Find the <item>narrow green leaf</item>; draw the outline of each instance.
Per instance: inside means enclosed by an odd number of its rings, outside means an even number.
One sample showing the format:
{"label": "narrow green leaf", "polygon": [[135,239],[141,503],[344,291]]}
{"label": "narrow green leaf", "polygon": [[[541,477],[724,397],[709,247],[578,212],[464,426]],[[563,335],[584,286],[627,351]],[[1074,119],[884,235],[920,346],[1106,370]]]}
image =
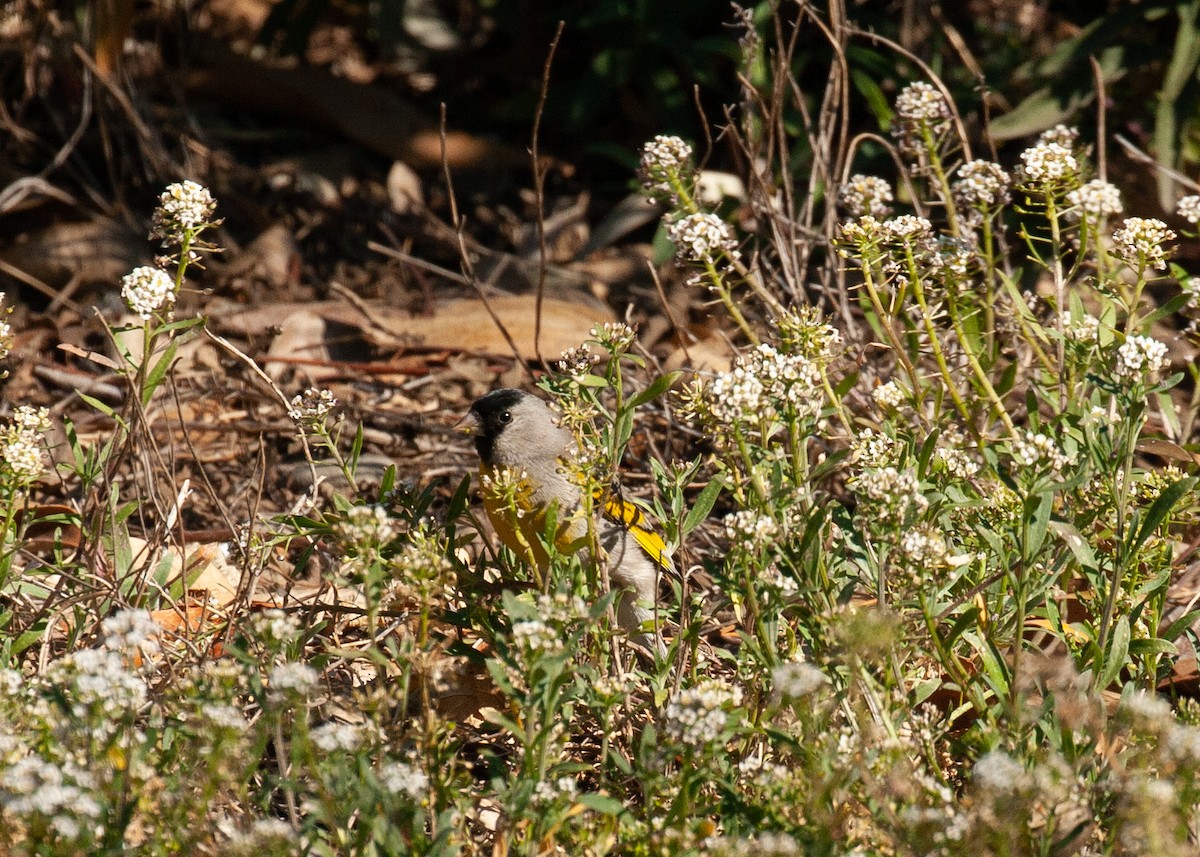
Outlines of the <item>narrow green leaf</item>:
{"label": "narrow green leaf", "polygon": [[719,478],[713,478],[702,490],[689,510],[683,522],[682,534],[686,535],[698,527],[708,516],[724,486],[723,481]]}
{"label": "narrow green leaf", "polygon": [[179,341],[172,339],[161,356],[146,375],[141,392],[142,405],[148,404],[154,393],[161,384],[177,354]]}
{"label": "narrow green leaf", "polygon": [[1169,486],[1161,492],[1146,512],[1140,528],[1131,546],[1131,552],[1137,552],[1149,537],[1157,530],[1159,526],[1168,516],[1178,502],[1196,486],[1198,479],[1195,477],[1186,477]]}
{"label": "narrow green leaf", "polygon": [[1111,640],[1104,664],[1100,679],[1100,688],[1106,688],[1113,684],[1127,664],[1131,634],[1128,616],[1121,615],[1114,626]]}
{"label": "narrow green leaf", "polygon": [[627,408],[636,408],[659,397],[669,389],[683,374],[679,371],[673,371],[657,378],[643,390],[628,401]]}

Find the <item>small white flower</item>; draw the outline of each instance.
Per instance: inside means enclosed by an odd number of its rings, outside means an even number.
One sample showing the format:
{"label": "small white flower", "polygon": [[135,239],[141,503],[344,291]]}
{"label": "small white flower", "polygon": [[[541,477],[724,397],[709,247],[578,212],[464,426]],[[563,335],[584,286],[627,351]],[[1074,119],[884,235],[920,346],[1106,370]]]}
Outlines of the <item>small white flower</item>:
{"label": "small white flower", "polygon": [[319,680],[319,675],[316,670],[305,664],[297,662],[288,662],[274,667],[268,675],[268,683],[273,695],[277,697],[290,693],[305,697],[317,687]]}
{"label": "small white flower", "polygon": [[664,710],[664,731],[669,737],[686,744],[697,746],[714,742],[720,739],[728,726],[731,717],[736,715],[742,700],[741,689],[710,678],[701,680],[697,685],[683,690],[673,696]]}
{"label": "small white flower", "polygon": [[1139,383],[1161,370],[1169,367],[1168,350],[1166,345],[1150,337],[1134,335],[1127,337],[1125,341],[1117,350],[1114,372],[1118,378],[1133,383]]}
{"label": "small white flower", "polygon": [[7,426],[0,430],[0,477],[6,477],[17,485],[24,486],[32,484],[41,476],[45,466],[45,434],[50,428],[49,409],[22,405],[15,409]]}
{"label": "small white flower", "polygon": [[363,736],[360,728],[350,724],[335,722],[328,722],[315,728],[311,731],[310,736],[315,746],[326,753],[343,752],[351,752],[358,748],[362,741]]}
{"label": "small white flower", "polygon": [[897,409],[906,401],[907,395],[903,389],[894,381],[889,381],[874,388],[871,394],[874,401],[881,409]]}
{"label": "small white flower", "polygon": [[898,121],[907,126],[918,126],[922,124],[938,128],[950,118],[951,112],[948,103],[939,90],[927,83],[918,81],[910,84],[901,91],[897,97],[894,105]]}
{"label": "small white flower", "polygon": [[1023,151],[1020,156],[1022,163],[1020,170],[1021,177],[1027,183],[1037,185],[1053,185],[1063,183],[1073,179],[1078,173],[1080,165],[1070,149],[1056,142],[1039,142],[1033,146]]}
{"label": "small white flower", "polygon": [[539,619],[533,619],[515,622],[512,627],[512,634],[514,641],[522,648],[530,653],[541,653],[552,655],[561,653],[564,649],[564,644],[561,632]]}
{"label": "small white flower", "polygon": [[891,211],[890,205],[894,200],[892,188],[886,180],[872,176],[856,174],[840,187],[838,193],[838,204],[852,217],[856,218],[867,214],[880,218],[887,217]]}
{"label": "small white flower", "polygon": [[963,207],[987,211],[994,210],[1009,201],[1010,176],[1000,165],[986,160],[974,160],[962,165],[957,172],[957,179],[952,188],[957,201]]}
{"label": "small white flower", "polygon": [[802,659],[795,659],[775,667],[772,673],[772,683],[776,693],[786,700],[797,700],[806,697],[828,682],[828,678],[819,668]]}
{"label": "small white flower", "polygon": [[212,223],[216,207],[216,203],[208,189],[193,181],[170,184],[160,196],[159,205],[154,214],[152,237],[161,238],[165,244],[181,244],[186,233],[193,232]]}
{"label": "small white flower", "polygon": [[344,512],[334,527],[334,531],[345,548],[361,554],[371,554],[392,541],[397,535],[396,525],[385,507],[381,505],[353,506]]}
{"label": "small white flower", "polygon": [[419,800],[424,797],[429,785],[429,779],[423,771],[405,762],[388,762],[381,767],[379,775],[380,783],[386,792],[397,795],[404,795],[414,800]]}
{"label": "small white flower", "polygon": [[640,159],[639,176],[644,190],[651,196],[673,200],[675,195],[671,180],[686,182],[690,180],[692,148],[679,137],[659,135],[644,145]]}
{"label": "small white flower", "polygon": [[144,320],[149,320],[157,311],[170,309],[176,301],[175,280],[165,272],[159,269],[147,266],[140,266],[122,279],[122,296],[130,309]]}
{"label": "small white flower", "polygon": [[929,524],[918,524],[917,526],[904,532],[901,536],[899,546],[902,554],[915,566],[927,568],[941,567],[947,565],[949,554],[944,536]]}
{"label": "small white flower", "polygon": [[1124,211],[1119,189],[1111,183],[1098,179],[1094,179],[1067,194],[1067,200],[1070,205],[1078,207],[1083,213],[1096,218],[1119,215]]}
{"label": "small white flower", "polygon": [[1071,462],[1071,458],[1062,451],[1054,440],[1047,435],[1026,430],[1023,434],[1012,441],[1012,457],[1016,463],[1025,467],[1038,469],[1047,468],[1058,473]]}
{"label": "small white flower", "polygon": [[304,392],[294,397],[290,403],[289,417],[297,423],[308,426],[323,424],[328,416],[339,403],[330,391],[324,389],[308,388]]}
{"label": "small white flower", "polygon": [[976,784],[983,790],[995,793],[1010,793],[1019,790],[1025,781],[1025,770],[1021,763],[1002,751],[992,750],[982,756],[976,763],[973,774]]}
{"label": "small white flower", "polygon": [[726,515],[723,521],[726,535],[731,542],[744,542],[753,547],[762,547],[768,545],[779,532],[778,523],[773,519],[751,510],[742,510]]}
{"label": "small white flower", "polygon": [[602,346],[612,351],[626,351],[636,340],[636,332],[633,327],[623,322],[606,322],[601,325],[596,325],[591,328],[589,335]]}
{"label": "small white flower", "polygon": [[1177,204],[1176,212],[1179,216],[1186,220],[1193,225],[1200,224],[1200,195],[1191,195],[1183,197]]}
{"label": "small white flower", "polygon": [[738,258],[737,243],[730,226],[717,215],[710,213],[694,213],[673,222],[668,229],[669,240],[675,245],[677,258],[680,263],[716,264],[722,256]]}
{"label": "small white flower", "polygon": [[899,243],[921,244],[932,241],[933,235],[933,228],[931,223],[927,218],[910,215],[902,215],[885,222],[882,226],[887,237]]}
{"label": "small white flower", "polygon": [[1130,266],[1145,266],[1154,269],[1165,270],[1167,266],[1166,261],[1170,254],[1164,245],[1177,237],[1175,232],[1168,227],[1163,221],[1152,218],[1130,217],[1113,233],[1114,252]]}

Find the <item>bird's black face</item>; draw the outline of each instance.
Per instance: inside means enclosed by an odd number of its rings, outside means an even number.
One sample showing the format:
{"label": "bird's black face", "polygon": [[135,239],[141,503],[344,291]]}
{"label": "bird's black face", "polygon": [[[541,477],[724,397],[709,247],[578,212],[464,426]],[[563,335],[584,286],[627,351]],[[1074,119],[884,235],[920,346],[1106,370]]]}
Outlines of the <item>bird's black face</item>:
{"label": "bird's black face", "polygon": [[474,426],[472,431],[477,451],[482,461],[491,464],[495,442],[513,420],[513,408],[530,395],[520,390],[506,388],[494,391],[478,399],[471,407],[468,417],[473,418]]}

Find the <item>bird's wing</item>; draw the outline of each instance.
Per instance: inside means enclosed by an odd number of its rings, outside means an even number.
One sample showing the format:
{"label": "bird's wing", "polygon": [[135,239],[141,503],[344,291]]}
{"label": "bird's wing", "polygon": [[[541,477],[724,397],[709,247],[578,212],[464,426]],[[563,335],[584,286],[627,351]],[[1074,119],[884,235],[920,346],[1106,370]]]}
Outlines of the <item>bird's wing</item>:
{"label": "bird's wing", "polygon": [[664,571],[673,571],[674,567],[664,540],[651,526],[643,513],[637,506],[612,493],[605,499],[602,491],[596,491],[595,500],[604,502],[603,512],[606,519],[620,526],[630,534],[645,553]]}

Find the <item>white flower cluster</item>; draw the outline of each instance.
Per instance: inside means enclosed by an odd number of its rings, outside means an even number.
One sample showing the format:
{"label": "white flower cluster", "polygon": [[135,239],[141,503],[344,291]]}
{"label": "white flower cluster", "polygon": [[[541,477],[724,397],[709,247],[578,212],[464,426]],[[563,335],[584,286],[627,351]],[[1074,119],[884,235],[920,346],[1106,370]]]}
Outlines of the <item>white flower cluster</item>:
{"label": "white flower cluster", "polygon": [[1020,156],[1022,163],[1018,170],[1021,179],[1024,183],[1032,185],[1060,185],[1073,180],[1079,172],[1079,164],[1071,149],[1056,142],[1041,141],[1022,152]]}
{"label": "white flower cluster", "polygon": [[699,746],[720,740],[724,734],[730,719],[742,702],[742,693],[740,688],[726,684],[716,679],[702,679],[696,686],[682,690],[673,696],[664,710],[664,732],[673,739],[689,745]]}
{"label": "white flower cluster", "polygon": [[751,510],[741,510],[724,516],[723,522],[726,536],[731,542],[746,543],[748,547],[760,548],[769,545],[779,533],[779,525],[774,519]]}
{"label": "white flower cluster", "polygon": [[1132,335],[1117,349],[1114,373],[1117,378],[1132,383],[1141,383],[1157,372],[1169,366],[1168,350],[1165,344],[1148,336]]}
{"label": "white flower cluster", "polygon": [[187,233],[192,233],[213,223],[216,203],[208,189],[193,181],[170,184],[160,196],[159,205],[154,214],[152,237],[161,238],[165,244],[182,244]]}
{"label": "white flower cluster", "polygon": [[592,327],[589,335],[603,347],[614,352],[628,350],[636,341],[636,329],[623,322],[606,322]]}
{"label": "white flower cluster", "polygon": [[1039,136],[1039,142],[1058,145],[1069,150],[1074,150],[1078,142],[1079,132],[1077,128],[1060,124],[1042,132]]}
{"label": "white flower cluster", "polygon": [[274,667],[268,675],[268,682],[273,700],[279,700],[290,695],[305,697],[314,691],[318,685],[320,676],[314,668],[299,662],[287,662]]}
{"label": "white flower cluster", "polygon": [[1113,233],[1114,251],[1125,262],[1136,267],[1146,266],[1153,269],[1166,270],[1166,261],[1170,253],[1164,245],[1178,237],[1163,221],[1153,218],[1130,217],[1126,219],[1120,228]]}
{"label": "white flower cluster", "polygon": [[738,360],[761,382],[764,396],[768,399],[774,412],[782,412],[799,417],[814,417],[819,414],[824,400],[820,392],[821,376],[820,370],[816,363],[801,355],[782,353],[770,344],[762,343]]}
{"label": "white flower cluster", "polygon": [[148,266],[140,266],[122,278],[122,297],[131,310],[144,320],[148,320],[157,312],[161,310],[169,311],[176,301],[175,279],[160,269]]}
{"label": "white flower cluster", "polygon": [[943,463],[948,473],[957,479],[968,480],[977,475],[980,469],[980,463],[975,459],[964,449],[954,446],[939,446],[935,449],[934,457]]}
{"label": "white flower cluster", "polygon": [[1026,430],[1023,434],[1012,441],[1012,455],[1015,462],[1022,466],[1040,470],[1047,468],[1057,473],[1071,463],[1071,458],[1063,452],[1056,442],[1047,435]]}
{"label": "white flower cluster", "polygon": [[49,409],[22,405],[15,409],[7,426],[0,430],[0,476],[18,486],[29,486],[41,476],[45,463],[43,451],[45,447],[45,434],[50,429]]}
{"label": "white flower cluster", "polygon": [[381,786],[389,793],[397,795],[404,795],[414,800],[419,800],[423,798],[429,785],[428,776],[418,768],[410,764],[403,762],[394,761],[385,763],[380,769],[379,778]]}
{"label": "white flower cluster", "polygon": [[998,164],[984,160],[974,160],[964,164],[958,169],[953,191],[956,200],[960,206],[981,212],[990,212],[1009,202],[1010,175]]}
{"label": "white flower cluster", "polygon": [[1200,195],[1189,195],[1180,199],[1176,207],[1176,214],[1194,225],[1200,224]]}
{"label": "white flower cluster", "polygon": [[291,419],[299,424],[309,426],[323,425],[328,416],[338,404],[338,400],[328,389],[308,388],[291,400],[288,414]]}
{"label": "white flower cluster", "polygon": [[1094,179],[1073,190],[1067,194],[1067,202],[1085,215],[1095,218],[1119,215],[1124,211],[1119,189],[1111,183],[1098,179]]}
{"label": "white flower cluster", "polygon": [[902,450],[901,446],[895,439],[888,435],[870,428],[866,428],[859,432],[851,441],[852,460],[865,469],[884,467],[897,461]]}
{"label": "white flower cluster", "polygon": [[1003,751],[999,750],[989,750],[976,762],[973,772],[973,779],[977,786],[983,790],[995,794],[1010,794],[1022,789],[1026,781],[1026,771],[1021,763]]}
{"label": "white flower cluster", "polygon": [[897,409],[906,401],[907,395],[903,388],[894,381],[889,381],[874,388],[871,393],[873,400],[882,409]]}
{"label": "white flower cluster", "polygon": [[715,266],[723,256],[733,259],[739,258],[736,239],[730,226],[715,213],[694,213],[681,218],[668,227],[668,238],[675,245],[677,261],[681,264],[696,263]]}
{"label": "white flower cluster", "polygon": [[159,651],[158,639],[162,633],[162,629],[146,609],[125,609],[103,620],[101,628],[105,635],[103,645],[109,649],[135,655],[151,655]]}
{"label": "white flower cluster", "polygon": [[578,346],[569,348],[563,351],[557,364],[556,370],[577,382],[586,376],[592,373],[595,367],[602,359],[601,355],[593,352],[589,343],[585,342]]}
{"label": "white flower cluster", "polygon": [[902,554],[913,565],[925,568],[945,567],[950,556],[944,536],[930,524],[919,524],[901,534],[899,546]]}
{"label": "white flower cluster", "polygon": [[296,641],[300,638],[301,628],[299,619],[294,615],[277,608],[272,608],[254,616],[251,627],[254,635],[267,642],[286,645]]}
{"label": "white flower cluster", "polygon": [[862,252],[883,239],[884,235],[883,221],[869,214],[842,225],[841,242],[854,247]]}
{"label": "white flower cluster", "polygon": [[708,385],[705,396],[713,419],[721,425],[734,426],[746,423],[756,423],[763,415],[767,403],[763,382],[746,366],[736,366],[729,371],[719,373]]}
{"label": "white flower cluster", "polygon": [[927,218],[911,215],[901,215],[883,223],[883,232],[886,238],[897,243],[917,245],[923,247],[933,241],[933,225]]}
{"label": "white flower cluster", "polygon": [[253,821],[248,830],[236,834],[225,844],[224,852],[233,855],[246,855],[246,857],[260,857],[264,854],[289,853],[296,839],[296,833],[287,822],[280,819],[270,818],[261,818]]}
{"label": "white flower cluster", "polygon": [[952,116],[948,102],[940,91],[930,84],[918,81],[910,84],[899,93],[894,104],[897,120],[904,126],[909,128],[924,125],[937,129]]}
{"label": "white flower cluster", "polygon": [[318,749],[326,753],[345,752],[353,752],[362,744],[363,732],[361,728],[351,724],[330,721],[318,726],[311,731],[310,736],[313,743]]}
{"label": "white flower cluster", "polygon": [[61,839],[70,840],[79,837],[82,831],[81,825],[93,826],[101,816],[102,808],[91,793],[96,784],[90,772],[75,765],[58,765],[31,754],[19,760],[0,775],[0,804],[11,814],[21,818],[43,820]]}
{"label": "white flower cluster", "polygon": [[783,700],[790,701],[798,700],[808,696],[828,682],[826,675],[817,667],[800,657],[783,663],[772,670],[772,683],[774,690]]}
{"label": "white flower cluster", "polygon": [[1077,316],[1074,312],[1063,315],[1062,324],[1064,336],[1069,340],[1081,343],[1094,343],[1099,335],[1100,321],[1096,316],[1086,312]]}
{"label": "white flower cluster", "polygon": [[534,788],[533,797],[536,802],[546,804],[561,802],[572,802],[578,797],[578,787],[574,778],[564,775],[553,782],[541,781]]}
{"label": "white flower cluster", "polygon": [[53,662],[46,672],[46,681],[62,686],[70,702],[73,716],[79,719],[99,720],[111,723],[115,729],[146,702],[148,695],[146,678],[133,667],[128,653],[102,646],[98,648],[77,650]]}
{"label": "white flower cluster", "polygon": [[922,511],[928,507],[928,500],[920,491],[920,484],[915,475],[909,471],[902,471],[893,466],[865,470],[848,484],[861,498],[871,503],[877,516],[888,521],[902,518],[910,510]]}
{"label": "white flower cluster", "polygon": [[353,506],[344,512],[332,529],[345,549],[351,549],[360,554],[372,553],[391,542],[397,535],[396,524],[382,505]]}
{"label": "white flower cluster", "polygon": [[888,182],[882,178],[860,174],[856,174],[840,187],[838,193],[838,204],[849,216],[857,218],[867,214],[880,218],[887,217],[891,211],[890,205],[894,200],[893,190]]}
{"label": "white flower cluster", "polygon": [[659,135],[644,145],[640,158],[639,175],[642,185],[648,195],[673,200],[676,195],[671,181],[689,181],[690,177],[685,174],[690,172],[692,152],[691,147],[679,137]]}
{"label": "white flower cluster", "polygon": [[564,650],[564,644],[561,633],[556,629],[539,618],[515,622],[512,627],[512,634],[514,642],[527,653],[535,654],[558,655]]}

